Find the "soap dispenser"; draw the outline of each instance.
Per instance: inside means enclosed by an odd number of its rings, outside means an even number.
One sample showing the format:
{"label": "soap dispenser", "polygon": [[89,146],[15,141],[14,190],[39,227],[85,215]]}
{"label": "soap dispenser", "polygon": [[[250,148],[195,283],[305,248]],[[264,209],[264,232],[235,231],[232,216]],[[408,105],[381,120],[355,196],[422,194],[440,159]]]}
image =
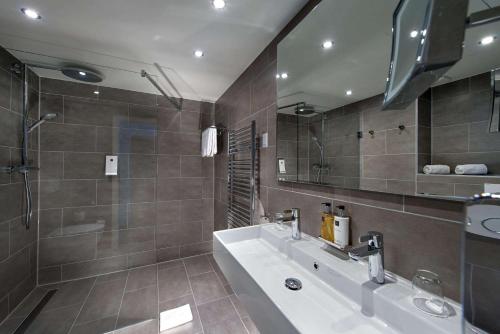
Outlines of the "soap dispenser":
{"label": "soap dispenser", "polygon": [[334,218],[331,211],[331,203],[327,202],[321,204],[322,206],[322,214],[321,221],[322,219],[321,232],[321,238],[322,238],[329,241],[334,241],[334,228],[333,226]]}
{"label": "soap dispenser", "polygon": [[343,205],[336,207],[336,210],[334,220],[334,243],[341,248],[345,248],[349,243],[349,218],[347,214]]}

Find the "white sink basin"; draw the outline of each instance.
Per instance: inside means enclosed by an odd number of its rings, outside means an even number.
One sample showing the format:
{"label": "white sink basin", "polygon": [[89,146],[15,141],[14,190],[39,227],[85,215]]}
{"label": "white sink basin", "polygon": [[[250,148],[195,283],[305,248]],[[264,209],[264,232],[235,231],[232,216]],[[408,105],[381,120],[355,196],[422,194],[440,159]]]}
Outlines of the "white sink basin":
{"label": "white sink basin", "polygon": [[[368,280],[367,263],[350,260],[344,261],[324,251],[320,241],[303,233],[303,239],[298,241],[291,239],[291,232],[288,227],[283,231],[278,230],[273,223],[255,226],[214,232],[214,257],[236,293],[246,308],[262,334],[319,333],[420,333],[461,333],[461,322],[459,305],[450,302],[456,312],[454,316],[444,319],[431,316],[420,311],[413,305],[411,284],[406,280],[396,276],[383,285],[379,285]],[[302,289],[294,291],[285,287],[285,278],[298,278],[302,283]]]}

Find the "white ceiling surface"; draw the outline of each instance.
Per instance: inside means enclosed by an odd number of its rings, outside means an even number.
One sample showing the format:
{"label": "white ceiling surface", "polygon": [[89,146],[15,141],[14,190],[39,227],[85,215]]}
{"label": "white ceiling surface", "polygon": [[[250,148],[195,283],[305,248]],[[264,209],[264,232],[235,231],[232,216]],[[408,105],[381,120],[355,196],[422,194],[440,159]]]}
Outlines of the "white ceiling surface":
{"label": "white ceiling surface", "polygon": [[[154,74],[159,75],[152,65],[155,61],[162,66],[185,98],[190,98],[214,101],[225,91],[307,1],[303,0],[227,0],[227,6],[222,10],[214,10],[210,0],[87,0],[83,1],[71,0],[2,0],[0,4],[0,45],[11,50],[23,50],[12,52],[22,60],[50,64],[73,63],[91,66],[102,72],[106,78],[100,85],[146,92],[158,93],[149,83],[138,74],[142,68]],[[20,13],[21,7],[30,7],[39,11],[42,20],[29,20]],[[56,78],[66,78],[56,71],[40,70],[41,75]],[[193,56],[194,49],[202,49],[206,55],[199,60]],[[164,79],[161,84],[166,87]]]}
{"label": "white ceiling surface", "polygon": [[[278,72],[288,72],[287,80],[278,79],[279,106],[303,101],[316,106],[318,110],[327,110],[345,105],[382,93],[385,89],[392,42],[392,14],[399,0],[379,0],[376,7],[367,5],[365,0],[323,0],[312,13],[278,45]],[[464,58],[453,67],[439,83],[445,83],[488,71],[493,68],[500,67],[500,22],[466,30]],[[481,0],[470,0],[469,13],[488,8]],[[487,46],[482,46],[477,43],[481,38],[490,34],[498,36],[496,42]],[[332,39],[335,43],[332,49],[326,50],[321,48],[322,41]],[[492,6],[500,6],[500,0],[486,0]],[[354,92],[350,97],[344,94],[349,88]],[[282,112],[292,113],[291,109]]]}

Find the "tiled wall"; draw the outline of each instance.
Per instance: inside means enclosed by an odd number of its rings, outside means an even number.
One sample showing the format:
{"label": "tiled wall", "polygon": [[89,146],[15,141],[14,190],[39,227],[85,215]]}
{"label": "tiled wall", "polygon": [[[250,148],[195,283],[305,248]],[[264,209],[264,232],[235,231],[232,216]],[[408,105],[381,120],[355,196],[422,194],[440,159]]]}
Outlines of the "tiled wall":
{"label": "tiled wall", "polygon": [[[41,113],[54,112],[58,114],[57,120],[41,127],[40,148],[40,230],[39,283],[43,284],[94,275],[193,255],[211,251],[213,224],[213,160],[200,157],[200,129],[211,124],[214,104],[185,100],[181,112],[176,110],[161,96],[101,87],[99,95],[94,94],[95,86],[65,81],[41,79]],[[119,176],[104,176],[105,155],[118,154]]]}
{"label": "tiled wall", "polygon": [[[344,204],[352,220],[351,236],[355,244],[360,235],[370,230],[377,230],[385,234],[385,257],[387,269],[410,279],[417,269],[422,268],[433,270],[440,274],[443,280],[445,294],[455,300],[459,300],[460,263],[459,254],[463,215],[463,203],[362,191],[333,189],[325,187],[282,183],[276,182],[276,44],[318,1],[311,1],[255,60],[222,96],[217,102],[215,116],[216,122],[234,128],[247,124],[252,120],[256,120],[258,133],[269,132],[269,147],[260,151],[260,198],[267,213],[271,213],[292,207],[301,207],[304,231],[312,235],[319,235],[320,227],[320,204],[325,201],[330,201],[335,205]],[[226,229],[225,219],[226,203],[226,157],[222,155],[215,158],[215,229]]]}
{"label": "tiled wall", "polygon": [[[23,181],[20,174],[8,174],[0,172],[0,322],[10,313],[36,285],[36,259],[37,249],[36,245],[37,189],[36,184],[37,172],[31,173],[35,209],[30,230],[25,229],[23,217],[25,205]],[[11,65],[19,61],[0,46],[0,167],[16,165],[21,164],[22,116],[22,85],[21,76],[13,74],[10,70]],[[38,78],[31,73],[30,84],[30,116],[38,119]],[[37,131],[33,131],[31,138],[31,149],[30,154],[32,162],[37,159]]]}
{"label": "tiled wall", "polygon": [[[434,87],[419,100],[419,143],[422,147],[419,159],[419,173],[422,173],[422,166],[429,163],[436,164],[445,164],[450,166],[452,173],[457,164],[483,163],[488,166],[489,174],[500,174],[500,133],[489,133],[488,129],[491,113],[491,81],[490,72],[482,74]],[[418,193],[429,193],[446,196],[470,196],[484,191],[483,183],[500,183],[490,175],[486,177],[460,176],[418,175]]]}

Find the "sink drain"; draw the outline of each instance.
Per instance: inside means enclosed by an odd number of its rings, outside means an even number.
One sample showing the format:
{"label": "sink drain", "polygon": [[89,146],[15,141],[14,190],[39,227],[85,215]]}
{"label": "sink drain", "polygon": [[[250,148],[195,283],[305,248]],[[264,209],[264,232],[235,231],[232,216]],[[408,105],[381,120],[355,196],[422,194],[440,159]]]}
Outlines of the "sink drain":
{"label": "sink drain", "polygon": [[287,278],[285,281],[285,285],[288,289],[293,290],[299,290],[302,288],[302,284],[301,281],[295,278]]}

